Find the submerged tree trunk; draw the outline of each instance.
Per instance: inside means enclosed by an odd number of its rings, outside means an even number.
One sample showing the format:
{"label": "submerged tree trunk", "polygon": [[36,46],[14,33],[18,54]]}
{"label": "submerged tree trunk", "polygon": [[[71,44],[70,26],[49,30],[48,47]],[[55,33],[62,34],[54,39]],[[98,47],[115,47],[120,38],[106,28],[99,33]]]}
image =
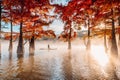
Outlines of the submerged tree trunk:
{"label": "submerged tree trunk", "polygon": [[18,57],[19,57],[23,56],[24,50],[23,41],[23,37],[22,28],[23,22],[21,20],[20,25],[20,32],[18,45],[17,49]]}
{"label": "submerged tree trunk", "polygon": [[72,29],[70,25],[70,31],[68,37],[68,48],[70,51],[71,47],[71,31]]}
{"label": "submerged tree trunk", "polygon": [[12,53],[13,45],[12,40],[13,42],[12,32],[13,34],[13,30],[12,26],[13,28],[12,24],[12,20],[11,23],[11,32],[9,45],[9,53]]}
{"label": "submerged tree trunk", "polygon": [[90,33],[90,21],[88,19],[88,35],[87,48],[86,48],[89,52],[91,48],[91,44]]}
{"label": "submerged tree trunk", "polygon": [[1,18],[2,8],[2,4],[1,6],[2,2],[1,0],[0,3],[0,58],[1,56]]}
{"label": "submerged tree trunk", "polygon": [[112,20],[112,29],[111,34],[112,38],[111,43],[112,41],[111,49],[111,53],[115,56],[119,55],[118,54],[118,50],[116,42],[116,38],[115,31],[115,25],[113,17]]}
{"label": "submerged tree trunk", "polygon": [[21,17],[20,24],[20,29],[19,40],[17,49],[18,57],[18,58],[23,56],[24,51],[23,40],[23,34],[22,30],[23,26],[23,19],[22,21],[23,15],[24,4],[24,0],[20,0],[21,5],[20,3],[21,11],[20,9],[21,14],[20,17],[21,15],[20,19]]}
{"label": "submerged tree trunk", "polygon": [[34,55],[35,45],[35,39],[33,35],[31,39],[30,38],[29,47],[29,53],[30,55]]}
{"label": "submerged tree trunk", "polygon": [[[120,15],[118,18],[118,25],[120,29]],[[119,41],[118,39],[120,45],[120,31],[119,33]]]}
{"label": "submerged tree trunk", "polygon": [[105,51],[107,54],[107,47],[106,36],[106,24],[105,22],[105,26],[104,35],[104,45]]}

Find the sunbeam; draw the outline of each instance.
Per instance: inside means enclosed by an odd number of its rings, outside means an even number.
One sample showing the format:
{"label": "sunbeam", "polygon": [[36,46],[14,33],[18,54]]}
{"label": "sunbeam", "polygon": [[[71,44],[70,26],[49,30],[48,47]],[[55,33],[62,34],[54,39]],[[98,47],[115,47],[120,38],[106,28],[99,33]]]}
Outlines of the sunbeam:
{"label": "sunbeam", "polygon": [[103,67],[105,67],[109,60],[108,59],[108,55],[106,54],[103,46],[92,46],[92,47],[91,51],[92,55],[99,64],[100,65]]}

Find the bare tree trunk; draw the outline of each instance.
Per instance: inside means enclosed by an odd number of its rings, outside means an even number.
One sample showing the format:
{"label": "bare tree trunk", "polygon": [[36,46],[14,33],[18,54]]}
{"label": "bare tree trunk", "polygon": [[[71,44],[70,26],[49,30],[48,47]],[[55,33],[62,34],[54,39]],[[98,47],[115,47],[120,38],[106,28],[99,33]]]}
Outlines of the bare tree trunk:
{"label": "bare tree trunk", "polygon": [[18,55],[18,57],[22,57],[24,52],[23,40],[23,36],[22,29],[23,22],[21,20],[20,25],[20,32],[18,45],[17,51]]}
{"label": "bare tree trunk", "polygon": [[21,4],[21,8],[20,12],[21,10],[21,15],[20,28],[19,40],[17,49],[18,57],[22,57],[24,52],[23,39],[23,34],[22,30],[23,26],[23,19],[22,21],[23,14],[24,2],[24,0],[20,0]]}
{"label": "bare tree trunk", "polygon": [[1,18],[2,8],[2,4],[1,6],[2,2],[1,0],[0,3],[0,58],[1,56]]}
{"label": "bare tree trunk", "polygon": [[29,53],[30,55],[34,55],[35,45],[35,39],[33,35],[31,39],[30,38],[29,47]]}
{"label": "bare tree trunk", "polygon": [[105,22],[105,26],[104,35],[104,45],[105,51],[107,54],[107,47],[106,36],[106,24]]}
{"label": "bare tree trunk", "polygon": [[119,55],[118,54],[118,50],[116,42],[116,38],[115,31],[115,25],[113,17],[112,20],[112,29],[111,34],[112,38],[111,43],[112,41],[111,49],[111,53],[115,56]]}
{"label": "bare tree trunk", "polygon": [[[120,15],[118,18],[118,24],[120,28]],[[120,32],[119,34],[119,40],[118,40],[120,44]]]}
{"label": "bare tree trunk", "polygon": [[68,37],[68,48],[70,51],[71,47],[71,31],[72,29],[70,24],[70,31]]}
{"label": "bare tree trunk", "polygon": [[88,19],[88,35],[87,48],[86,47],[87,51],[90,51],[91,47],[91,43],[90,36],[90,21]]}
{"label": "bare tree trunk", "polygon": [[12,24],[12,20],[11,23],[11,32],[9,45],[9,53],[12,53],[13,45],[12,40],[13,42],[12,32],[13,34],[13,30],[12,26],[13,28]]}
{"label": "bare tree trunk", "polygon": [[[33,35],[29,42],[29,53],[30,55],[34,55],[35,45],[35,39]],[[34,27],[36,23],[34,21]],[[34,32],[35,32],[35,31],[34,30]]]}

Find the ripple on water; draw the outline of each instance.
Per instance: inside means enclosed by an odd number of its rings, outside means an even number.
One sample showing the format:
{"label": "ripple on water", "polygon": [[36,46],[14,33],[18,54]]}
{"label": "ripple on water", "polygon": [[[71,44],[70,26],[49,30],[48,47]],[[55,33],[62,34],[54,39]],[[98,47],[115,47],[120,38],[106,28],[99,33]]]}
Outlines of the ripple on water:
{"label": "ripple on water", "polygon": [[[10,60],[8,56],[2,56],[4,57],[0,59],[0,79],[2,79],[7,80],[4,78],[6,78],[13,79],[11,78],[18,79],[16,78],[23,80],[86,80],[92,80],[96,79],[100,80],[100,76],[102,79],[102,80],[105,78],[109,80],[111,80],[114,75],[114,70],[111,64],[111,63],[107,62],[110,64],[104,64],[107,65],[104,69],[98,63],[97,59],[95,58],[85,51],[85,49],[82,49],[77,46],[73,46],[76,47],[72,49],[71,52],[66,49],[63,49],[66,47],[59,47],[61,48],[57,50],[47,51],[49,50],[39,51],[41,50],[36,51],[35,55],[33,56],[25,55],[25,57],[18,59],[16,55],[16,53],[15,52]],[[116,68],[118,69],[117,72],[119,75],[119,66]],[[108,78],[107,76],[103,76],[106,74],[110,77]],[[99,49],[101,49],[100,47]]]}

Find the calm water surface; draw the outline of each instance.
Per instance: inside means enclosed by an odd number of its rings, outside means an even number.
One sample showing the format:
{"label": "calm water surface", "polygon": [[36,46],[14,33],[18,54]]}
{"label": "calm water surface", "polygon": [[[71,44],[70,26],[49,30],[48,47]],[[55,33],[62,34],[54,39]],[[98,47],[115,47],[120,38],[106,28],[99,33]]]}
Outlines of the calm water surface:
{"label": "calm water surface", "polygon": [[[4,43],[2,43],[2,54],[0,60],[0,80],[116,80],[120,77],[119,68],[120,65],[118,64],[115,66],[114,66],[106,53],[105,53],[103,48],[99,46],[95,46],[94,44],[93,49],[97,49],[95,50],[97,51],[93,50],[91,53],[87,53],[85,50],[84,46],[79,46],[79,44],[73,44],[73,49],[70,51],[67,50],[67,44],[60,43],[58,44],[51,42],[50,44],[52,48],[58,48],[54,50],[40,50],[40,48],[47,48],[47,44],[46,42],[44,43],[36,42],[36,50],[34,55],[32,56],[29,55],[28,48],[29,45],[27,43],[25,46],[25,50],[24,57],[22,58],[17,58],[16,50],[17,42],[14,43],[14,50],[12,54],[9,54],[8,49],[8,41],[4,41]],[[101,55],[95,55],[95,53],[99,53]],[[115,77],[117,76],[118,78]],[[118,61],[119,63],[119,60]]]}

